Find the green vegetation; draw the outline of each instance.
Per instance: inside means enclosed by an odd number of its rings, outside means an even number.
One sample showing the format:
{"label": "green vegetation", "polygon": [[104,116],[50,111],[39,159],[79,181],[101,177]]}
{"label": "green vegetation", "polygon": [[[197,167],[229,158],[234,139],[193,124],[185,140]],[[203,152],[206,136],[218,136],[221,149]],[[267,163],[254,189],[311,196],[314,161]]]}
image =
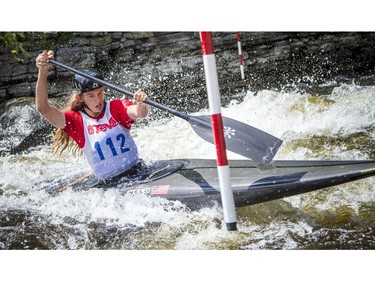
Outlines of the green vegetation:
{"label": "green vegetation", "polygon": [[16,59],[20,59],[19,54],[21,54],[23,58],[29,58],[32,56],[25,50],[23,42],[30,37],[31,37],[32,33],[30,32],[3,32],[1,33],[0,34],[0,46],[2,46],[7,50],[14,55]]}
{"label": "green vegetation", "polygon": [[49,40],[52,38],[58,38],[60,42],[66,43],[70,40],[72,36],[72,32],[0,32],[0,53],[9,52],[18,61],[22,61],[30,59],[32,56],[29,52],[31,45],[34,49],[36,47],[40,47],[40,49],[55,49],[56,45],[55,40]]}

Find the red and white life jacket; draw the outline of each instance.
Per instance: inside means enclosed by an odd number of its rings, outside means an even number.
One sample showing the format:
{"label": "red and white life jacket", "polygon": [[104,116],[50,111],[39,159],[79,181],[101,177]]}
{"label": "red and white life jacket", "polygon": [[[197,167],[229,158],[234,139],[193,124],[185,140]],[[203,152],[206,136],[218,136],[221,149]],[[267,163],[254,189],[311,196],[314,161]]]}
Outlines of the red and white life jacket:
{"label": "red and white life jacket", "polygon": [[82,149],[87,160],[92,168],[93,172],[98,179],[106,179],[117,175],[127,170],[139,161],[138,152],[137,147],[128,129],[119,124],[113,117],[110,110],[111,103],[107,103],[104,116],[98,120],[92,118],[81,112],[80,113],[82,117],[85,141],[85,143]]}

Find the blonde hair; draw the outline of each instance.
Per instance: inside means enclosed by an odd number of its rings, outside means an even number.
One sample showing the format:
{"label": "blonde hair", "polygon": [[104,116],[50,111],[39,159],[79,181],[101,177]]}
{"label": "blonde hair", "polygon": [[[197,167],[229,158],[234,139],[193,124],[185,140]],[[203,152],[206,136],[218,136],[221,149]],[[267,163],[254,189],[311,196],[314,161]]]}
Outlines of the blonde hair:
{"label": "blonde hair", "polygon": [[[77,156],[77,153],[82,154],[82,152],[75,141],[67,134],[63,131],[65,130],[58,128],[53,138],[53,143],[51,147],[53,154],[55,154],[59,153],[60,156],[67,148],[74,156]],[[73,92],[66,104],[65,110],[78,112],[79,111],[83,108],[83,104],[79,101],[76,98],[76,96],[77,92]]]}

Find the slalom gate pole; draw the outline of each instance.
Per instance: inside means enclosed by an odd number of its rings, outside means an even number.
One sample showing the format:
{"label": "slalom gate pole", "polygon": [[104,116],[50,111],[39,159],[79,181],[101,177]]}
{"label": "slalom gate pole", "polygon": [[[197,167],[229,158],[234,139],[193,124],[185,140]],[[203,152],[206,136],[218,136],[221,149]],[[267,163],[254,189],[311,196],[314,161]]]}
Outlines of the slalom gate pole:
{"label": "slalom gate pole", "polygon": [[241,77],[243,81],[245,78],[244,70],[243,59],[241,44],[240,32],[236,32],[237,41],[238,49],[240,63]]}
{"label": "slalom gate pole", "polygon": [[237,223],[236,219],[234,199],[230,181],[230,170],[227,158],[223,123],[221,113],[221,104],[216,66],[215,55],[212,40],[212,32],[200,32],[200,36],[203,58],[208,96],[211,118],[212,127],[217,156],[217,164],[221,196],[224,214],[224,219],[228,231],[232,231],[237,230]]}

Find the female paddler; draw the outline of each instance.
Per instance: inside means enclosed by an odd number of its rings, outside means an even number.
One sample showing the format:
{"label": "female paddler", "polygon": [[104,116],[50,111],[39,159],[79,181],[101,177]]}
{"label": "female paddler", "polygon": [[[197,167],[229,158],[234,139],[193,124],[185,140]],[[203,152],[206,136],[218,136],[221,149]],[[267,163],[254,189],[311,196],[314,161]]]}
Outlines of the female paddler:
{"label": "female paddler", "polygon": [[[141,90],[136,91],[132,100],[124,98],[107,101],[105,97],[105,87],[79,75],[74,75],[73,82],[74,89],[65,110],[61,110],[51,105],[48,100],[48,91],[47,78],[50,65],[47,60],[55,58],[53,51],[44,51],[36,57],[36,65],[38,69],[38,78],[36,86],[36,109],[43,116],[57,129],[52,146],[55,152],[60,151],[60,153],[67,148],[74,153],[79,149],[81,149],[91,167],[94,174],[99,180],[105,180],[120,175],[140,163],[137,147],[130,133],[132,124],[139,118],[145,118],[148,114],[148,106],[144,102],[147,98],[147,94]],[[103,80],[101,74],[92,70],[85,70],[84,73]]]}

